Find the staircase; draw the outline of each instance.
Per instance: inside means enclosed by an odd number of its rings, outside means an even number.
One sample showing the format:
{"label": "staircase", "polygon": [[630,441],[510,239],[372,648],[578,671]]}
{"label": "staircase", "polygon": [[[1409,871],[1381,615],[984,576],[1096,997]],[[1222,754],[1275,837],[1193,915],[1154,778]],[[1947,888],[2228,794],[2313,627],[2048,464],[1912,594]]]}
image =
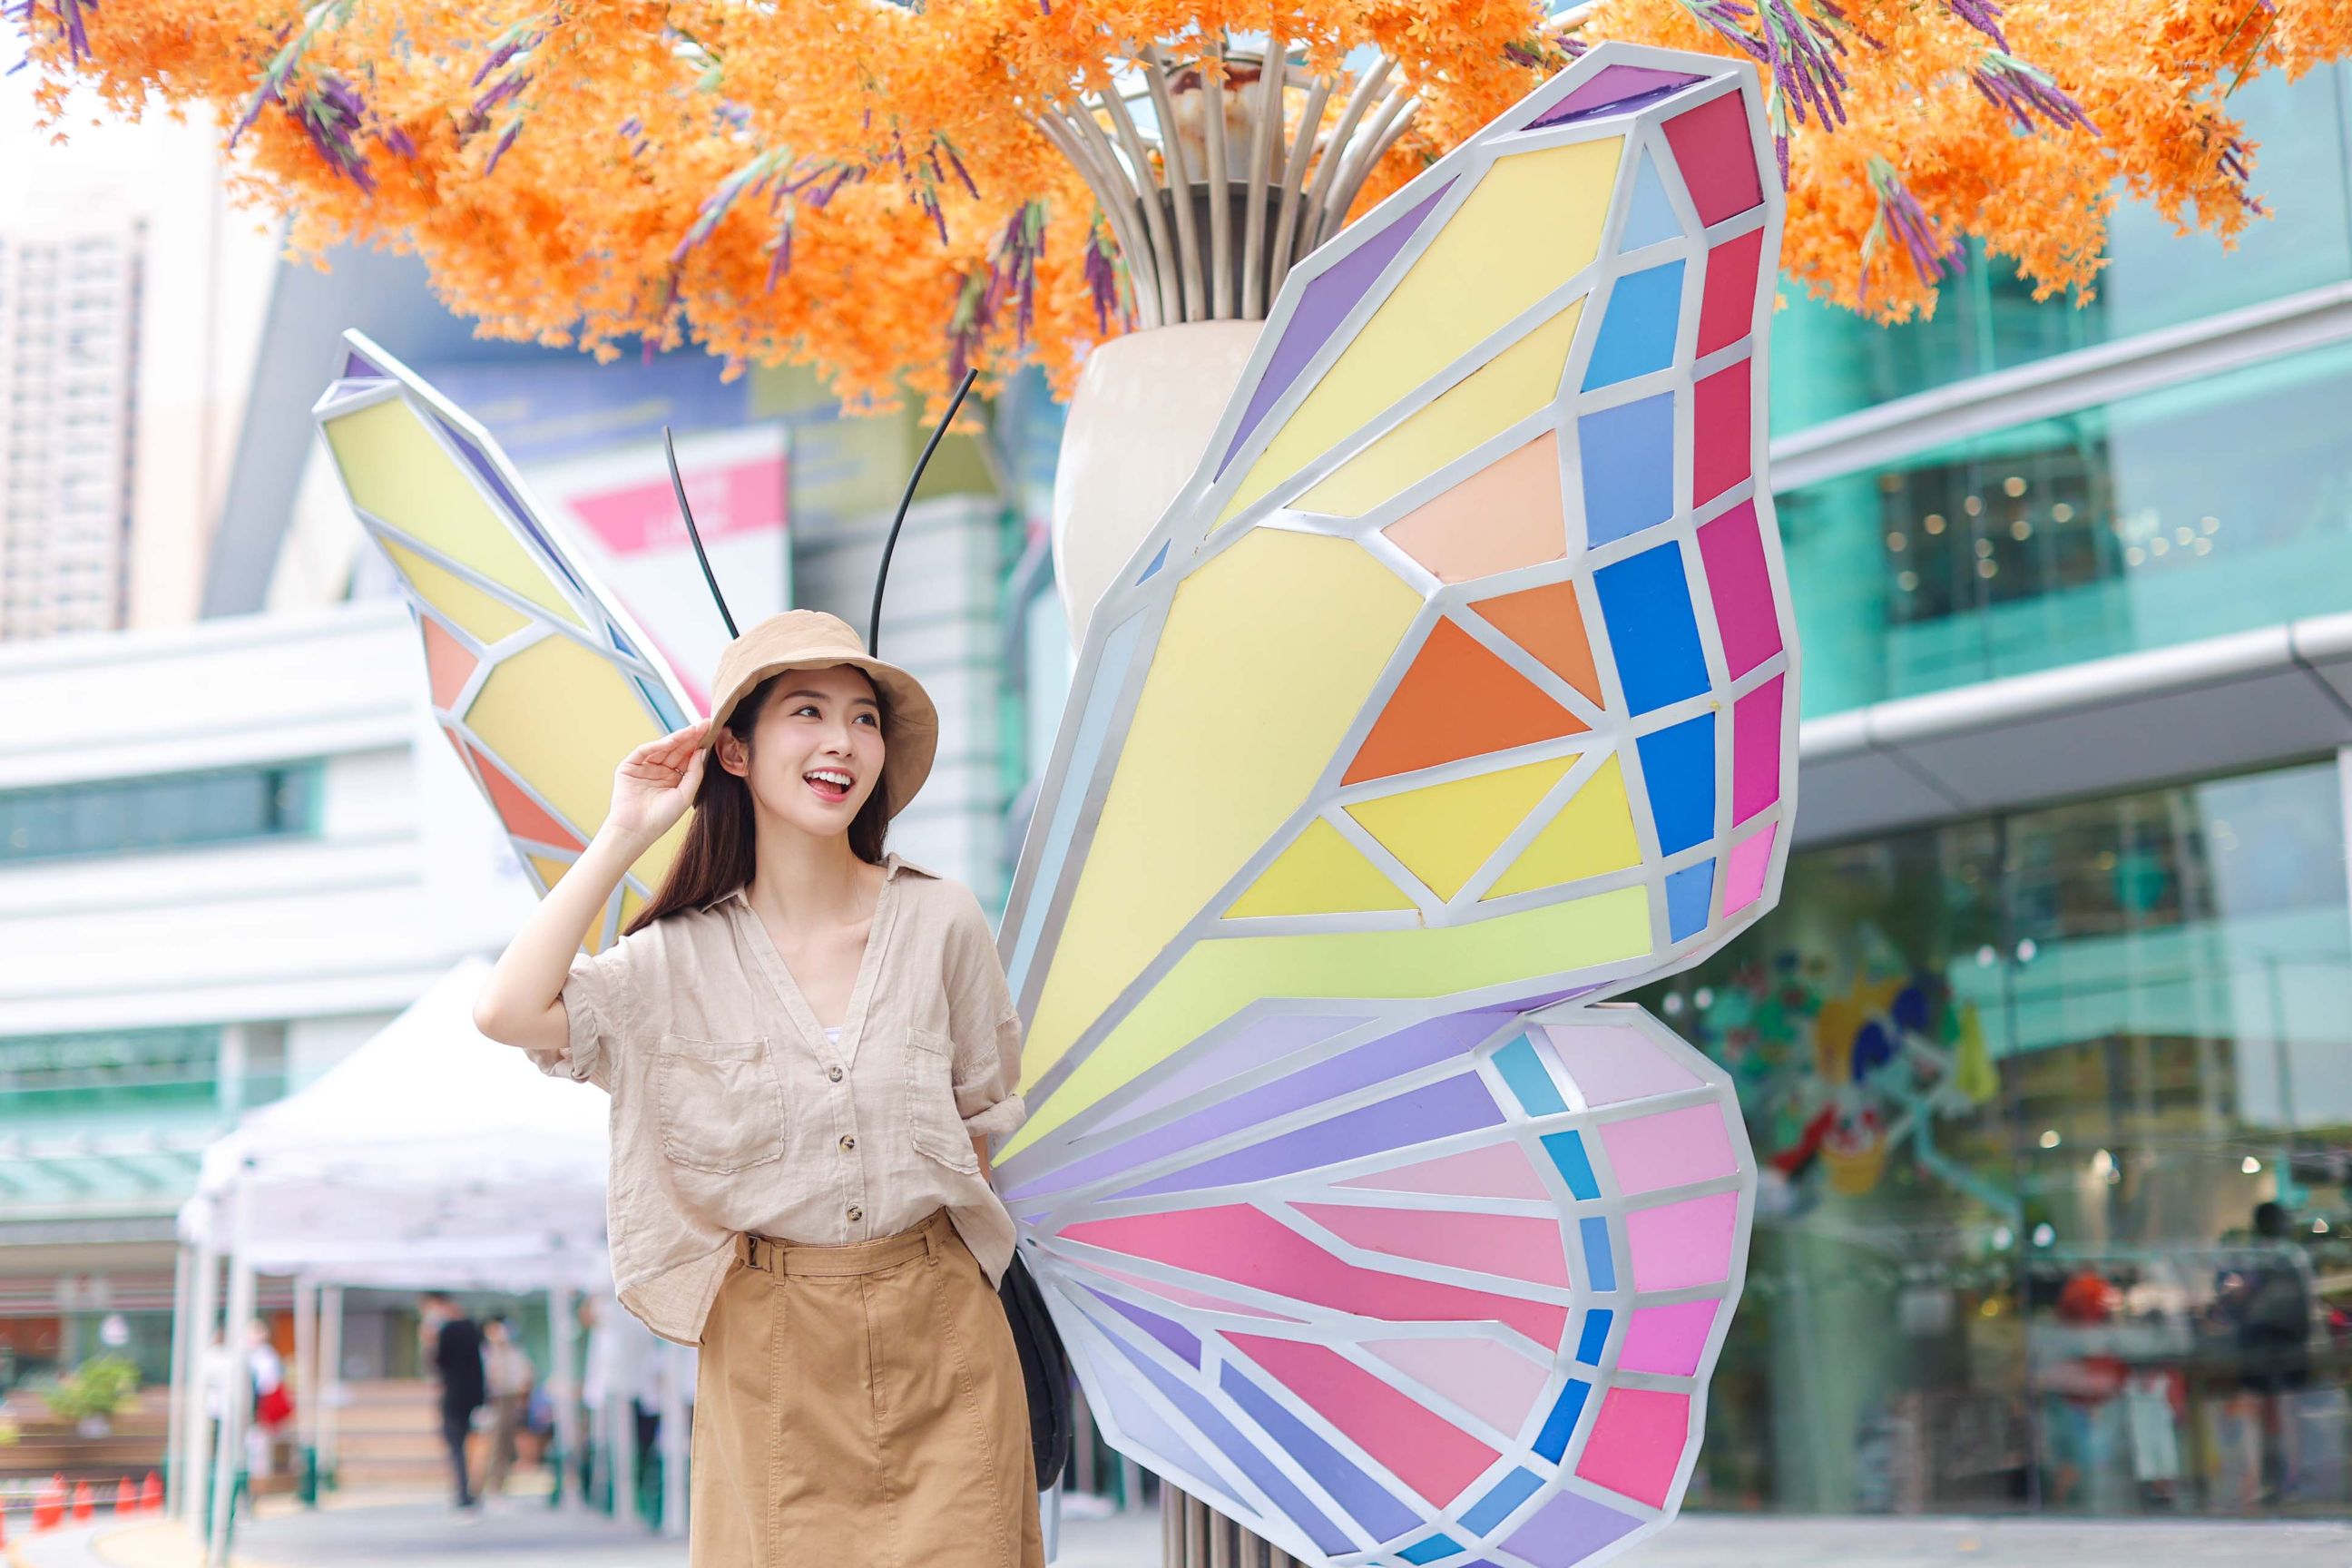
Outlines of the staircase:
{"label": "staircase", "polygon": [[351,1382],[344,1385],[345,1401],[335,1415],[339,1467],[338,1486],[342,1492],[438,1492],[453,1484],[440,1431],[438,1384],[425,1379]]}

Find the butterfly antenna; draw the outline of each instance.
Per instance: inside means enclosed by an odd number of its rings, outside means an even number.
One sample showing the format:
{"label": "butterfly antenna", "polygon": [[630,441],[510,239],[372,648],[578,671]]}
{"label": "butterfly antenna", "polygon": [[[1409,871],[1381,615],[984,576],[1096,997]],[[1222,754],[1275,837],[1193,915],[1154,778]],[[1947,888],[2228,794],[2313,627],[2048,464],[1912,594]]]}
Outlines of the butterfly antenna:
{"label": "butterfly antenna", "polygon": [[666,455],[676,501],[683,518],[704,577],[731,638],[740,636],[737,626],[719,588],[688,501],[676,454],[670,426],[663,426]]}
{"label": "butterfly antenna", "polygon": [[879,619],[887,574],[898,538],[923,473],[979,374],[976,366],[966,371],[943,416],[931,434],[906,485],[884,547],[872,603],[867,648],[869,655],[878,655]]}

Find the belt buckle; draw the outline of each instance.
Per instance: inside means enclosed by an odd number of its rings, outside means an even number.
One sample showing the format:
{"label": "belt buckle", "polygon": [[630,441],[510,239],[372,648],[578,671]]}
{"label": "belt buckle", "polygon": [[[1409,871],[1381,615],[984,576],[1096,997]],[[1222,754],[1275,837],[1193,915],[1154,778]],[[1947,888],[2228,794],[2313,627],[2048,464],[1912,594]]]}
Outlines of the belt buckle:
{"label": "belt buckle", "polygon": [[745,1264],[750,1268],[758,1268],[763,1267],[761,1258],[761,1237],[746,1232],[743,1238]]}

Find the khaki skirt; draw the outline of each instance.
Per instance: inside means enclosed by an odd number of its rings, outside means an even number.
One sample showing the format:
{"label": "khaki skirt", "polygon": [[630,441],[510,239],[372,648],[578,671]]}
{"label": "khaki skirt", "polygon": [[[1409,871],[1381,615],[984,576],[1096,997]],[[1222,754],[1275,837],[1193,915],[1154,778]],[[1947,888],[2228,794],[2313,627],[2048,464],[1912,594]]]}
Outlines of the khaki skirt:
{"label": "khaki skirt", "polygon": [[1024,1386],[1018,1356],[1000,1300],[942,1210],[914,1228],[879,1240],[842,1247],[806,1246],[741,1237],[702,1337],[693,1434],[689,1568],[1041,1568],[1044,1563]]}

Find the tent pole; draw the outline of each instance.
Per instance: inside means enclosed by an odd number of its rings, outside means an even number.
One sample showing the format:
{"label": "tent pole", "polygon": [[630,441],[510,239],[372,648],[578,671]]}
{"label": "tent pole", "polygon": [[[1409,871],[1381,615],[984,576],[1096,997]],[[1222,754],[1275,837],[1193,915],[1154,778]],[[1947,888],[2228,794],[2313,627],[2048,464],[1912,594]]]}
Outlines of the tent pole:
{"label": "tent pole", "polygon": [[249,1378],[242,1340],[255,1315],[257,1280],[249,1254],[250,1164],[248,1161],[230,1198],[234,1216],[230,1236],[227,1307],[224,1327],[223,1411],[216,1433],[205,1568],[227,1568],[233,1510],[236,1500],[246,1427],[250,1412]]}
{"label": "tent pole", "polygon": [[306,1506],[316,1507],[318,1497],[317,1424],[320,1379],[317,1373],[319,1284],[313,1276],[299,1276],[294,1283],[295,1366],[292,1379],[298,1396],[296,1439],[299,1494]]}
{"label": "tent pole", "polygon": [[608,1422],[613,1429],[611,1469],[614,1518],[625,1521],[640,1518],[636,1495],[638,1481],[636,1431],[637,1391],[643,1380],[638,1366],[646,1351],[638,1346],[636,1354],[628,1357],[628,1369],[607,1394]]}
{"label": "tent pole", "polygon": [[190,1395],[184,1415],[184,1447],[186,1468],[184,1478],[176,1478],[178,1514],[200,1542],[205,1535],[205,1499],[210,1492],[212,1403],[219,1393],[213,1384],[220,1371],[212,1349],[218,1311],[221,1258],[215,1245],[219,1218],[216,1203],[205,1226],[205,1238],[197,1244],[192,1297]]}
{"label": "tent pole", "polygon": [[322,1286],[320,1305],[320,1320],[319,1338],[320,1369],[318,1382],[315,1436],[321,1489],[333,1490],[339,1475],[338,1421],[343,1396],[341,1368],[344,1314],[344,1289],[340,1283]]}
{"label": "tent pole", "polygon": [[577,1456],[581,1453],[578,1411],[578,1327],[574,1312],[574,1291],[558,1285],[547,1290],[550,1333],[549,1368],[546,1383],[551,1415],[551,1469],[555,1495],[560,1503],[568,1498],[575,1507],[581,1500],[576,1480]]}
{"label": "tent pole", "polygon": [[164,1465],[174,1511],[184,1488],[187,1454],[187,1415],[194,1379],[192,1370],[203,1345],[194,1338],[195,1332],[193,1298],[196,1268],[195,1248],[183,1240],[175,1247],[172,1349],[166,1416],[166,1450]]}
{"label": "tent pole", "polygon": [[687,1379],[693,1374],[693,1359],[684,1346],[662,1340],[656,1348],[667,1363],[662,1382],[660,1442],[663,1458],[662,1535],[681,1540],[687,1535],[688,1475],[690,1444],[688,1424]]}

